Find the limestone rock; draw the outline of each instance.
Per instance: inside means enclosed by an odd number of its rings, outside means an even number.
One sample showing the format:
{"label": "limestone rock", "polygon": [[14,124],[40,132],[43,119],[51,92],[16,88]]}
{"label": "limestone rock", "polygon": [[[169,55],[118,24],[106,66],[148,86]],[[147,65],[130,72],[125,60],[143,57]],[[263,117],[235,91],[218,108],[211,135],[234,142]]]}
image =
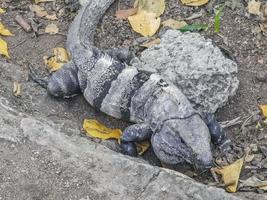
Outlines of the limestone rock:
{"label": "limestone rock", "polygon": [[140,61],[133,63],[136,67],[147,70],[160,73],[163,77],[178,86],[193,104],[195,108],[203,111],[214,112],[228,101],[229,97],[233,96],[236,92],[239,82],[237,78],[237,64],[223,55],[219,48],[214,46],[210,40],[205,38],[197,33],[184,33],[174,30],[167,30],[162,36],[161,43],[145,50],[141,54]]}

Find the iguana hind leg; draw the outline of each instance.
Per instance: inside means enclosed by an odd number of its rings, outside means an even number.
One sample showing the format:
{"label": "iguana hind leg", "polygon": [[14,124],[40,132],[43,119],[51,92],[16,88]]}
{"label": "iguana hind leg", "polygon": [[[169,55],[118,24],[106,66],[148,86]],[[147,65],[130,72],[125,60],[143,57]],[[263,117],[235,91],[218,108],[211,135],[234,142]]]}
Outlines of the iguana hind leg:
{"label": "iguana hind leg", "polygon": [[126,128],[123,132],[121,139],[121,143],[120,145],[123,153],[127,155],[133,156],[137,156],[137,151],[136,147],[135,142],[140,142],[151,138],[152,132],[150,128],[147,124],[135,124]]}

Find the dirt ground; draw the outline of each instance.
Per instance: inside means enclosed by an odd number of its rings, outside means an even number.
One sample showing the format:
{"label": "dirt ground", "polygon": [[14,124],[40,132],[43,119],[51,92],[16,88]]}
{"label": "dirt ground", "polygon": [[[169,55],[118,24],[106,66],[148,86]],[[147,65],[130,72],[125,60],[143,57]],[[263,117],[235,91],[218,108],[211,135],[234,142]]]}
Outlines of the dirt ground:
{"label": "dirt ground", "polygon": [[[222,47],[238,64],[240,85],[236,95],[230,99],[227,105],[217,111],[216,115],[219,121],[227,121],[235,118],[240,117],[240,123],[226,129],[227,133],[234,143],[234,149],[231,156],[228,160],[230,162],[243,156],[244,150],[249,147],[254,158],[249,162],[247,162],[241,176],[243,180],[251,176],[255,176],[262,180],[267,180],[267,134],[266,126],[259,112],[258,105],[263,103],[267,103],[267,78],[264,80],[258,78],[263,76],[267,71],[265,68],[267,61],[266,35],[259,31],[259,23],[256,18],[247,15],[246,10],[247,1],[237,0],[242,4],[233,9],[226,7],[221,18],[221,25],[220,34],[215,34],[212,27],[200,33],[207,38],[210,38],[215,44]],[[5,61],[19,65],[26,75],[30,64],[40,75],[45,76],[49,74],[43,61],[43,56],[51,55],[53,47],[64,47],[68,28],[75,14],[67,10],[63,0],[56,1],[56,4],[50,3],[41,4],[51,13],[62,10],[61,14],[56,21],[52,21],[33,16],[29,9],[31,1],[21,0],[7,0],[0,2],[0,8],[7,8],[7,12],[1,16],[2,23],[14,33],[14,37],[4,37],[8,43],[11,59],[0,58],[0,60]],[[103,18],[100,24],[95,37],[95,45],[103,49],[114,47],[129,47],[137,53],[143,49],[132,47],[135,40],[141,36],[133,31],[126,20],[117,19],[114,14],[117,9],[126,9],[132,7],[134,0],[126,0],[124,1],[117,1],[108,11]],[[208,5],[198,8],[183,6],[178,0],[168,0],[165,12],[161,20],[172,18],[176,19],[187,18],[201,12],[202,14],[199,18],[192,20],[187,20],[188,23],[207,23],[212,25],[214,20],[214,15],[213,8],[221,2],[218,1],[209,3]],[[13,18],[19,13],[29,22],[33,20],[40,25],[39,32],[39,36],[33,33],[27,33],[18,26]],[[186,174],[203,182],[215,184],[210,175],[201,176],[197,175],[191,170],[187,170]],[[44,27],[50,23],[54,23],[58,25],[60,33],[55,35],[44,34]],[[110,126],[124,128],[126,124],[107,116],[107,120],[101,121]],[[226,160],[219,157],[217,163],[222,164]],[[41,87],[36,86],[32,91],[38,93]],[[152,155],[151,149],[144,157],[147,158]],[[152,164],[159,164],[156,159],[151,159]],[[262,193],[264,191],[252,189],[253,191]],[[82,120],[83,115],[76,119]],[[95,116],[98,117],[96,112]]]}

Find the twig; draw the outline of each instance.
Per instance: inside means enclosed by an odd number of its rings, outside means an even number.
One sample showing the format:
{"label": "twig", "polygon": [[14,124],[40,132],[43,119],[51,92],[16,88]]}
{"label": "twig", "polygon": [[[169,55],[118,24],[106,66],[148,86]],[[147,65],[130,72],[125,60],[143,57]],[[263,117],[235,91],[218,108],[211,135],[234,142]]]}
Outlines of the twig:
{"label": "twig", "polygon": [[27,39],[26,37],[25,39],[20,42],[19,43],[14,45],[9,48],[12,49],[13,49],[19,46],[28,40]]}
{"label": "twig", "polygon": [[190,16],[186,18],[183,19],[185,20],[192,20],[202,17],[204,13],[202,9],[201,11]]}
{"label": "twig", "polygon": [[243,122],[239,119],[242,118],[240,116],[231,120],[220,122],[218,123],[220,124],[222,128],[226,128],[237,125],[242,123]]}

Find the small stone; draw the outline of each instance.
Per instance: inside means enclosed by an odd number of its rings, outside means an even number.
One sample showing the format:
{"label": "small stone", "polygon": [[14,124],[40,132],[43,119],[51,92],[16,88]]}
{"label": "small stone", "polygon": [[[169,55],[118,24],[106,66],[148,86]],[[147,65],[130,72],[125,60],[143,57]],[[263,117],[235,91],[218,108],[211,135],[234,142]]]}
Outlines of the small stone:
{"label": "small stone", "polygon": [[260,71],[262,72],[257,72],[256,77],[256,78],[258,81],[263,82],[267,81],[267,73],[265,72],[264,72]]}
{"label": "small stone", "polygon": [[250,148],[252,153],[254,153],[258,152],[258,149],[257,144],[250,144]]}

